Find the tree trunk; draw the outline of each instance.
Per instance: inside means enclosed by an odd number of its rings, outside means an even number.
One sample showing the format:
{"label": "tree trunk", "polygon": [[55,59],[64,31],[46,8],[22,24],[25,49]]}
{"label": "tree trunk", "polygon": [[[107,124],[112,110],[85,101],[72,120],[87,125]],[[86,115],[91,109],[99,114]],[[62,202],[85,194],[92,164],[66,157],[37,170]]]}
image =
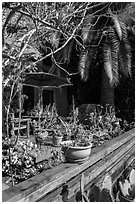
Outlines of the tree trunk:
{"label": "tree trunk", "polygon": [[103,67],[102,72],[102,79],[101,94],[101,105],[104,106],[107,104],[108,104],[113,107],[114,107],[114,87],[111,87],[109,80],[109,77],[107,76],[105,71]]}

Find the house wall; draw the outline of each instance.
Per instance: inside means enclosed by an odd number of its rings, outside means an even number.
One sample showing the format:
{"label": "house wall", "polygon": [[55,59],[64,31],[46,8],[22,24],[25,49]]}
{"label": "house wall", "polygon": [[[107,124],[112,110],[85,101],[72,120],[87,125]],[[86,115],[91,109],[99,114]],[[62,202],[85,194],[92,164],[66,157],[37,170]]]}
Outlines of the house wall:
{"label": "house wall", "polygon": [[[66,87],[61,87],[63,88],[59,88],[55,89],[55,102],[57,107],[57,111],[59,115],[66,117],[68,113],[68,88]],[[66,76],[66,74],[63,70],[59,69],[56,65],[53,65],[53,67],[55,66],[53,74],[64,77]]]}
{"label": "house wall", "polygon": [[57,106],[57,110],[58,114],[65,117],[66,115],[67,117],[68,109],[68,98],[67,87],[61,87],[63,88],[56,89],[55,92],[55,102]]}
{"label": "house wall", "polygon": [[40,88],[36,88],[35,86],[34,91],[34,106],[36,106],[38,104],[39,100]]}

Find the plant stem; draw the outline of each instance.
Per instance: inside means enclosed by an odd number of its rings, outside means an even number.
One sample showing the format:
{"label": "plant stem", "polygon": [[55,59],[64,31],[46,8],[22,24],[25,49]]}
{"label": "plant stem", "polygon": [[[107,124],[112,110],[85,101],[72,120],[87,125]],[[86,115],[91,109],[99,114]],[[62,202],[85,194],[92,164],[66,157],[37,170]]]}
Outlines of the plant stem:
{"label": "plant stem", "polygon": [[12,172],[12,167],[11,162],[12,164],[11,158],[12,160],[11,155],[10,146],[9,148],[9,163],[10,165],[9,166],[11,178],[12,184],[13,187],[14,185],[14,178]]}

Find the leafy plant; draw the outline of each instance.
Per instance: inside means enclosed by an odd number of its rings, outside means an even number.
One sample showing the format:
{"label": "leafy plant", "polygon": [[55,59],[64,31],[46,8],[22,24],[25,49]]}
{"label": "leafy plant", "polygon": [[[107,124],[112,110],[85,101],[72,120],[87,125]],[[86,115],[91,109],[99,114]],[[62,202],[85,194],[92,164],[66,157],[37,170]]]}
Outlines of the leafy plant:
{"label": "leafy plant", "polygon": [[126,179],[122,182],[123,181],[119,181],[120,191],[124,197],[130,200],[133,200],[135,197],[135,171],[136,170],[132,169],[129,174],[129,176],[128,180]]}
{"label": "leafy plant", "polygon": [[38,126],[41,128],[45,129],[49,129],[53,126],[52,125],[58,122],[57,119],[58,121],[58,116],[56,106],[55,104],[46,106],[44,110],[42,112],[38,112],[42,109],[40,109],[40,105],[38,104],[30,113],[31,115],[38,116],[42,117],[42,119],[40,119],[40,121],[33,120],[32,123],[32,124],[34,127],[34,128]]}
{"label": "leafy plant", "polygon": [[[42,111],[41,113],[42,110],[39,102],[33,109],[33,110],[30,111],[30,115],[35,116],[37,116],[41,115]],[[28,112],[28,114],[29,114],[29,113]]]}
{"label": "leafy plant", "polygon": [[12,170],[12,174],[14,179],[23,179],[21,180],[28,178],[28,174],[29,170],[30,167],[34,166],[37,157],[40,153],[38,149],[36,144],[34,144],[28,140],[29,141],[22,141],[21,143],[19,140],[14,148],[10,147],[10,152],[11,162],[9,162],[9,147],[6,146],[8,145],[3,143],[2,168],[3,173],[6,173],[8,176],[10,172],[10,167]]}
{"label": "leafy plant", "polygon": [[118,183],[119,183],[119,189],[118,187],[115,191],[117,191],[114,193],[114,186],[113,184],[111,175],[108,173],[105,174],[101,183],[101,185],[99,185],[98,192],[98,200],[97,198],[96,202],[132,202],[135,197],[135,171],[133,168],[129,173],[128,179],[124,179],[124,181],[123,182],[120,177],[119,179],[120,179]]}
{"label": "leafy plant", "polygon": [[87,128],[89,133],[88,134],[92,135],[93,141],[93,147],[99,146],[105,142],[113,138],[118,136],[126,131],[130,130],[130,129],[134,128],[134,123],[133,121],[130,125],[127,121],[122,121],[122,119],[117,117],[115,111],[113,107],[109,105],[107,105],[104,107],[98,105],[94,111],[87,113],[83,113],[82,119],[83,118],[85,118],[81,120],[81,114],[80,116],[79,125],[80,123],[85,124],[84,128]]}
{"label": "leafy plant", "polygon": [[3,145],[3,149],[2,168],[3,176],[6,176],[7,178],[6,184],[7,183],[11,182],[10,171],[9,173],[9,168],[12,167],[12,171],[14,182],[14,184],[16,184],[29,178],[41,172],[54,167],[63,162],[65,162],[65,158],[63,152],[59,149],[51,150],[49,158],[41,161],[37,163],[36,160],[37,157],[41,155],[41,153],[36,144],[31,143],[33,142],[27,141],[23,141],[21,142],[17,142],[19,143],[15,147],[11,149],[11,165],[8,160],[9,159],[7,159],[9,155],[7,143],[4,143]]}
{"label": "leafy plant", "polygon": [[72,110],[74,111],[71,114],[70,120],[68,122],[64,121],[61,117],[60,119],[62,123],[63,124],[65,129],[66,135],[65,139],[68,140],[73,140],[71,141],[73,142],[68,145],[75,146],[86,146],[91,145],[92,140],[93,142],[93,137],[92,133],[90,129],[84,125],[80,123],[79,124],[78,114],[78,110],[77,108]]}
{"label": "leafy plant", "polygon": [[59,150],[61,149],[55,149],[57,150],[53,150],[51,151],[52,155],[49,160],[48,163],[51,167],[56,166],[61,163],[65,162],[65,159],[63,151]]}
{"label": "leafy plant", "polygon": [[111,106],[107,105],[104,109],[101,105],[99,108],[88,114],[86,116],[85,120],[88,120],[88,125],[83,125],[85,124],[81,122],[78,117],[78,110],[74,110],[74,117],[72,114],[70,120],[67,122],[62,119],[63,118],[60,119],[64,125],[64,126],[66,130],[66,140],[73,140],[73,143],[70,145],[86,145],[92,142],[94,147],[100,145],[106,141],[118,136],[122,133],[124,132],[124,127],[122,130],[121,123],[122,123],[121,119],[116,117],[116,114],[114,110]]}
{"label": "leafy plant", "polygon": [[103,179],[100,191],[99,199],[98,202],[112,202],[116,201],[114,199],[112,187],[112,180],[111,175],[107,173],[107,175],[106,173]]}
{"label": "leafy plant", "polygon": [[119,135],[120,134],[122,130],[120,125],[121,119],[116,117],[116,116],[114,109],[110,106],[108,105],[107,104],[105,108],[101,107],[101,110],[97,112],[96,110],[88,115],[87,120],[91,121],[90,122],[89,124],[91,127],[93,131],[94,129],[94,134],[98,133],[98,136],[102,136],[102,134],[106,134],[112,136],[110,137],[115,137]]}
{"label": "leafy plant", "polygon": [[73,135],[74,143],[73,141],[73,146],[86,146],[91,145],[91,144],[93,141],[93,135],[91,131],[89,130],[91,129],[87,129],[85,125],[84,127],[82,124],[79,124],[77,127],[77,132],[76,130],[74,137]]}
{"label": "leafy plant", "polygon": [[54,135],[59,137],[63,137],[64,133],[64,132],[63,128],[61,124],[55,124],[53,125],[51,130],[52,130]]}

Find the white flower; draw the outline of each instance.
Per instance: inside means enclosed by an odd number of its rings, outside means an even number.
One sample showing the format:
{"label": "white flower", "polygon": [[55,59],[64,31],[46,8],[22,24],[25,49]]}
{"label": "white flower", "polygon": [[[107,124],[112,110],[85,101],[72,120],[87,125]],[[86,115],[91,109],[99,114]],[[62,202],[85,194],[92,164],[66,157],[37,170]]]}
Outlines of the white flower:
{"label": "white flower", "polygon": [[33,143],[31,141],[30,143],[30,147],[33,147]]}

